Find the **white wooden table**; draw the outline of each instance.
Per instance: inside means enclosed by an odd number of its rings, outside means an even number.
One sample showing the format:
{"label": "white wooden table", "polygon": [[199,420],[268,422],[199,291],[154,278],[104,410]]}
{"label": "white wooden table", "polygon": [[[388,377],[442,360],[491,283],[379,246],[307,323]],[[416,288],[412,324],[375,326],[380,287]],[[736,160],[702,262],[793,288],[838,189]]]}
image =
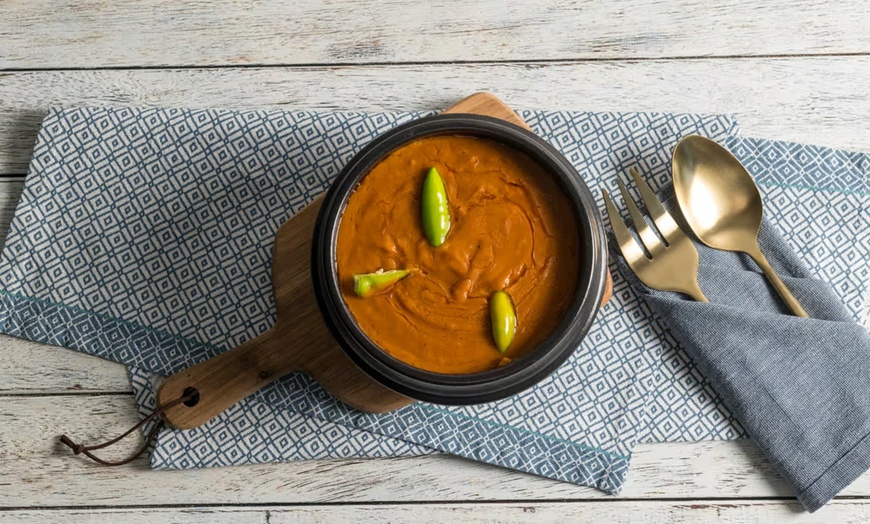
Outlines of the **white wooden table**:
{"label": "white wooden table", "polygon": [[[39,121],[49,105],[112,105],[369,110],[441,108],[476,90],[491,90],[516,107],[714,112],[735,113],[745,134],[870,150],[870,10],[866,0],[740,0],[512,1],[490,0],[404,0],[219,2],[4,0],[0,5],[0,231],[5,232],[19,195]],[[788,489],[749,441],[638,446],[624,493],[617,498],[589,489],[449,457],[317,461],[192,471],[150,471],[144,458],[125,468],[104,468],[72,457],[56,441],[63,431],[89,442],[119,433],[137,419],[123,366],[66,350],[0,336],[0,522],[397,522],[401,521],[566,522],[593,519],[604,522],[723,521],[867,522],[870,518],[870,475],[865,475],[816,515],[803,514]]]}

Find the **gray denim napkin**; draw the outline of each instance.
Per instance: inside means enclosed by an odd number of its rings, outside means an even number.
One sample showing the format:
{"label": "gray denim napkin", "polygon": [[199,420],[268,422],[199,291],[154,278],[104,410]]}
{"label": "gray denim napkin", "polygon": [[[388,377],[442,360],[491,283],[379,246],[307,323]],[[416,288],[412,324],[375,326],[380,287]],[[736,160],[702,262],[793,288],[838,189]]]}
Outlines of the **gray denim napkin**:
{"label": "gray denim napkin", "polygon": [[[698,303],[680,294],[651,290],[639,282],[616,251],[618,266],[693,359],[750,436],[794,490],[808,512],[817,510],[870,467],[870,334],[852,318],[828,284],[815,278],[775,229],[766,221],[759,235],[761,249],[812,319],[792,317],[754,263],[746,255],[714,250],[695,242],[700,255],[699,284],[711,303]],[[685,232],[692,236],[676,205],[670,185],[658,194]]]}

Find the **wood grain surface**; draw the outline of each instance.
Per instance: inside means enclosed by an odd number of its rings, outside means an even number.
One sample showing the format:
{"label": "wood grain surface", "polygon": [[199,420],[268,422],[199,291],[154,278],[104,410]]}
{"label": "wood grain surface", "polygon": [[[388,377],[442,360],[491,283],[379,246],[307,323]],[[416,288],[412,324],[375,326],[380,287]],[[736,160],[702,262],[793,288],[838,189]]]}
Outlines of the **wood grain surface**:
{"label": "wood grain surface", "polygon": [[280,64],[513,61],[720,56],[800,55],[860,53],[870,48],[870,36],[866,24],[866,3],[862,0],[769,0],[765,1],[733,0],[712,3],[699,0],[648,1],[540,0],[505,3],[501,0],[440,0],[422,3],[399,0],[311,0],[207,3],[152,0],[107,1],[5,0],[0,15],[0,34],[3,38],[0,68],[55,68],[221,66]]}
{"label": "wood grain surface", "polygon": [[[598,61],[573,63],[352,66],[348,67],[300,67],[69,71],[0,72],[0,174],[24,175],[39,125],[49,106],[95,105],[99,106],[198,107],[341,110],[345,111],[438,110],[475,91],[491,91],[518,109],[558,108],[602,111],[653,111],[735,114],[745,134],[870,151],[870,104],[866,87],[870,84],[870,56],[839,57],[617,61]],[[547,86],[558,86],[558,98]]]}
{"label": "wood grain surface", "polygon": [[[618,498],[597,490],[448,456],[383,459],[333,459],[182,471],[149,469],[144,456],[128,467],[108,468],[70,457],[69,450],[58,443],[55,437],[64,431],[92,442],[120,433],[138,420],[132,395],[75,395],[4,397],[3,414],[4,426],[0,435],[5,457],[0,463],[0,508],[193,505],[202,506],[257,504],[402,503],[517,502],[565,500],[610,503],[620,500],[669,500],[674,501],[764,499],[795,502],[790,490],[751,441],[650,444],[638,446],[633,455],[631,476]],[[870,498],[870,477],[865,475],[841,493],[841,498]],[[142,443],[135,437],[106,452],[107,457],[124,457]]]}
{"label": "wood grain surface", "polygon": [[[737,116],[744,134],[870,151],[870,11],[865,0],[723,1],[677,0],[472,2],[453,0],[413,3],[388,0],[206,3],[157,1],[6,0],[0,4],[0,177],[0,236],[5,235],[41,119],[50,105],[112,105],[353,110],[436,110],[477,89],[492,91],[519,108],[729,113]],[[635,451],[629,481],[618,498],[597,491],[449,457],[366,460],[329,460],[188,471],[152,471],[141,460],[130,467],[109,469],[72,459],[55,441],[64,430],[91,440],[122,431],[137,419],[123,366],[62,349],[0,336],[0,522],[417,522],[426,521],[515,522],[867,522],[870,480],[866,474],[815,515],[803,514],[785,485],[750,441],[641,445]],[[117,452],[120,457],[140,444],[133,439]]]}
{"label": "wood grain surface", "polygon": [[538,524],[563,524],[567,522],[590,522],[644,524],[659,524],[663,522],[698,524],[730,522],[754,522],[771,523],[784,521],[805,524],[865,524],[870,507],[866,502],[837,501],[830,504],[824,514],[801,514],[799,504],[768,501],[725,502],[714,500],[698,500],[691,503],[678,503],[647,501],[615,501],[607,504],[584,502],[503,503],[493,504],[470,503],[445,505],[427,504],[397,505],[292,506],[155,509],[145,512],[135,509],[51,510],[28,510],[16,512],[17,523],[32,524],[54,520],[69,522],[148,524],[155,522],[181,522],[193,524],[344,524],[350,522],[362,524],[405,523],[419,523],[424,516],[427,522],[457,522],[475,524],[494,523],[513,524],[527,522]]}

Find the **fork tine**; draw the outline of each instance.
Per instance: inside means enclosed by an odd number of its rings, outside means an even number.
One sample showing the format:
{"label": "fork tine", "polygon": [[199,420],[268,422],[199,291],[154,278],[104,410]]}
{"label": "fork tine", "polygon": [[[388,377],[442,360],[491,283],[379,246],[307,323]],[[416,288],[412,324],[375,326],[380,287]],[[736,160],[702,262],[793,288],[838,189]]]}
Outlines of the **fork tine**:
{"label": "fork tine", "polygon": [[645,245],[648,251],[652,252],[653,248],[663,244],[659,238],[655,234],[649,226],[622,181],[618,179],[617,183],[626,207],[643,244]]}
{"label": "fork tine", "polygon": [[645,206],[652,220],[661,234],[669,244],[675,243],[678,239],[680,235],[685,236],[685,235],[657,198],[647,183],[640,177],[639,173],[635,168],[631,168],[630,173],[635,183],[639,190]]}
{"label": "fork tine", "polygon": [[605,203],[606,211],[615,237],[624,256],[631,266],[632,262],[641,258],[646,258],[646,255],[630,233],[615,207],[607,190],[602,188],[602,193]]}

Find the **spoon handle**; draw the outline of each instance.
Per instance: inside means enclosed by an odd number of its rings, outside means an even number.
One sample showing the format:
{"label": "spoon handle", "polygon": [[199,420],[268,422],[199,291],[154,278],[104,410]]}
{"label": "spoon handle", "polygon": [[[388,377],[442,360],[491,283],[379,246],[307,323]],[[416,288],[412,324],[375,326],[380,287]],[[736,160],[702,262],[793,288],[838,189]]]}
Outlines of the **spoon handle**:
{"label": "spoon handle", "polygon": [[786,304],[797,317],[809,318],[809,316],[778,275],[769,263],[763,253],[756,246],[756,250],[747,252],[747,253],[756,263],[760,267],[779,295]]}

